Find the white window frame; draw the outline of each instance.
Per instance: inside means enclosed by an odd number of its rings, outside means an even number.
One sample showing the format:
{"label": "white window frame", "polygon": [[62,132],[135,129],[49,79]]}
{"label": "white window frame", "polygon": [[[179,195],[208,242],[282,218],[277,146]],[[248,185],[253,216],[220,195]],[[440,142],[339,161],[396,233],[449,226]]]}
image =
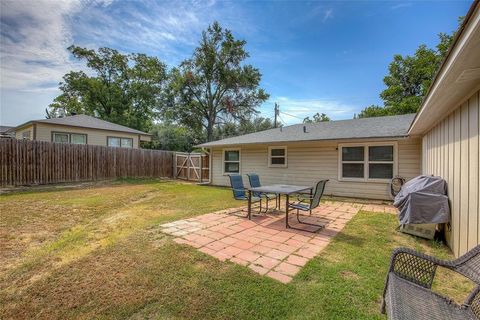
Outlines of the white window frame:
{"label": "white window frame", "polygon": [[[285,146],[269,146],[268,149],[268,167],[277,168],[286,168],[287,166],[287,147]],[[272,157],[271,152],[273,149],[283,149],[285,153],[284,152],[284,156],[273,156]],[[284,158],[285,160],[284,164],[272,164],[271,161],[272,158]]]}
{"label": "white window frame", "polygon": [[31,139],[31,135],[30,130],[26,130],[28,131],[23,131],[22,134],[22,139],[29,140]]}
{"label": "white window frame", "polygon": [[[222,174],[224,175],[237,174],[241,174],[242,170],[241,163],[241,149],[239,148],[225,148],[227,149],[222,149]],[[229,161],[227,162],[237,163],[238,161],[239,167],[239,172],[225,172],[225,152],[228,151],[238,151],[239,155],[239,160],[237,161]]]}
{"label": "white window frame", "polygon": [[[88,144],[88,138],[87,134],[77,133],[70,133],[69,136],[69,143],[72,144],[84,145]],[[82,136],[85,137],[85,143],[74,143],[72,140],[72,136],[74,136],[74,135],[78,136]]]}
{"label": "white window frame", "polygon": [[[369,178],[369,164],[393,164],[393,177],[398,176],[398,145],[396,141],[387,141],[383,142],[375,142],[353,143],[343,143],[338,145],[338,181],[365,182],[373,182],[388,183],[392,180],[389,178],[384,179],[374,178]],[[364,161],[345,161],[345,163],[360,163],[364,164],[364,178],[353,178],[343,177],[343,170],[342,151],[343,147],[364,147]],[[367,148],[371,146],[393,146],[393,161],[369,161],[369,153]]]}
{"label": "white window frame", "polygon": [[[62,143],[60,142],[56,142],[55,140],[55,136],[58,135],[64,135],[68,136],[68,142],[65,143],[70,144],[87,145],[88,143],[88,135],[84,133],[78,133],[66,132],[56,131],[52,131],[52,142],[57,143]],[[85,136],[85,143],[73,143],[72,140],[72,135],[80,135]]]}
{"label": "white window frame", "polygon": [[[52,142],[57,143],[70,143],[70,137],[69,133],[63,132],[52,132]],[[67,136],[68,142],[56,142],[55,136],[60,135]]]}
{"label": "white window frame", "polygon": [[[116,136],[107,136],[107,145],[108,147],[129,148],[129,149],[133,148],[134,144],[133,138],[122,137]],[[115,146],[109,145],[109,140],[111,139],[119,139],[119,146]],[[130,140],[131,142],[131,146],[122,146],[122,140]]]}

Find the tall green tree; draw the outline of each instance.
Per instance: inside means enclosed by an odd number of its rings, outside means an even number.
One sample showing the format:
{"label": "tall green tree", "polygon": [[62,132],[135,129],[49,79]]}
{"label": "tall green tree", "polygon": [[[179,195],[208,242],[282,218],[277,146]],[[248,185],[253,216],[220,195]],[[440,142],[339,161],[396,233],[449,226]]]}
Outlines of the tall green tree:
{"label": "tall green tree", "polygon": [[233,121],[222,124],[218,124],[214,129],[214,133],[213,135],[214,139],[221,139],[236,136],[242,135],[255,132],[262,131],[274,128],[274,125],[271,119],[262,117],[255,117],[251,119],[242,120],[238,121]]}
{"label": "tall green tree", "polygon": [[139,130],[148,131],[151,127],[165,90],[167,77],[165,64],[155,57],[147,56],[143,54],[132,54],[126,55],[109,48],[101,48],[96,51],[71,45],[68,49],[75,58],[86,63],[89,70],[88,74],[83,71],[72,71],[66,74],[60,84],[61,93],[50,105],[47,111],[47,117],[56,117],[74,113],[92,115],[108,121],[128,126]]}
{"label": "tall green tree", "polygon": [[152,141],[144,147],[156,149],[176,151],[183,152],[191,152],[194,148],[195,145],[201,142],[190,129],[184,126],[168,122],[164,122],[166,123],[155,124],[150,131],[152,135]]}
{"label": "tall green tree", "polygon": [[331,120],[325,113],[321,113],[321,114],[317,112],[317,113],[313,115],[313,119],[309,119],[311,118],[309,117],[304,118],[303,123],[317,123],[329,121]]}
{"label": "tall green tree", "polygon": [[250,56],[245,49],[246,42],[242,40],[236,40],[230,31],[222,27],[215,21],[207,30],[202,33],[202,38],[191,59],[184,60],[178,68],[174,68],[171,73],[171,81],[169,89],[170,97],[168,108],[164,111],[164,115],[177,120],[181,123],[199,132],[206,130],[206,141],[212,141],[214,137],[214,129],[217,124],[227,123],[229,118],[236,120],[245,120],[256,114],[257,107],[263,102],[267,100],[269,96],[263,89],[259,87],[261,78],[259,70],[244,62]]}
{"label": "tall green tree", "polygon": [[358,118],[369,117],[404,114],[417,112],[433,80],[434,76],[446,54],[453,40],[455,33],[450,34],[439,33],[439,42],[435,49],[429,48],[424,44],[420,45],[412,56],[395,55],[388,68],[389,74],[382,79],[387,88],[381,92],[380,96],[384,102],[384,106],[372,105],[367,107],[360,112]]}

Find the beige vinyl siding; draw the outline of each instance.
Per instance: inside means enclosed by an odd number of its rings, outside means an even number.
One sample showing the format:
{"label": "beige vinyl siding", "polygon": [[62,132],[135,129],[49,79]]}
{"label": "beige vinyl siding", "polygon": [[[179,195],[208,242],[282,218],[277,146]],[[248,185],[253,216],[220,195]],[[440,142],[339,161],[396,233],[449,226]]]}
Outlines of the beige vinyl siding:
{"label": "beige vinyl siding", "polygon": [[114,131],[101,130],[95,129],[84,128],[54,125],[47,124],[37,123],[36,136],[36,140],[43,141],[52,141],[52,132],[78,133],[83,134],[87,134],[87,144],[92,145],[98,145],[107,146],[107,136],[126,138],[133,138],[133,148],[139,148],[139,135]]}
{"label": "beige vinyl siding", "polygon": [[480,147],[479,134],[480,112],[479,99],[480,91],[477,91],[438,124],[426,133],[423,139],[423,152],[424,156],[423,167],[423,172],[443,177],[448,183],[450,201],[452,212],[451,230],[447,230],[447,239],[455,255],[460,256],[480,243],[480,226],[479,207],[480,203],[479,152]]}
{"label": "beige vinyl siding", "polygon": [[33,125],[31,125],[29,126],[16,131],[15,134],[15,138],[18,139],[23,139],[23,133],[26,132],[30,132],[30,140],[33,140]]}
{"label": "beige vinyl siding", "polygon": [[[240,173],[244,176],[244,183],[249,183],[245,173],[255,172],[260,175],[262,185],[276,183],[310,185],[321,179],[330,179],[326,189],[326,194],[330,195],[376,199],[390,200],[389,189],[389,184],[382,182],[356,182],[338,181],[338,145],[342,143],[351,143],[355,141],[333,141],[325,142],[291,143],[282,145],[287,147],[288,164],[286,168],[268,167],[268,145],[241,146],[241,155]],[[421,170],[421,139],[406,139],[397,141],[398,145],[398,174],[409,179],[419,175]],[[213,148],[212,165],[212,184],[229,186],[228,176],[223,175],[222,148]],[[364,140],[360,142],[375,142]]]}

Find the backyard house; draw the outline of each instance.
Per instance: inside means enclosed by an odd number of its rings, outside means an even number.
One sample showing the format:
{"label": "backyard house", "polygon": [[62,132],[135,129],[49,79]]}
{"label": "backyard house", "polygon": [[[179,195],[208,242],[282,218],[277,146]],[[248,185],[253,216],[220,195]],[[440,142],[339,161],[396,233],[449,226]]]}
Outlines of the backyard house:
{"label": "backyard house", "polygon": [[86,115],[75,115],[64,117],[29,121],[9,130],[14,131],[16,139],[25,139],[60,143],[83,144],[96,145],[117,147],[140,148],[140,141],[150,141],[151,135],[147,133]]}
{"label": "backyard house", "polygon": [[408,137],[407,132],[415,115],[406,115],[334,121],[311,124],[301,124],[278,128],[202,144],[201,147],[210,148],[211,160],[211,184],[229,186],[228,174],[237,173],[242,175],[252,172],[259,173],[263,184],[282,183],[305,185],[312,185],[318,180],[329,179],[325,193],[334,196],[356,197],[387,200],[391,199],[389,182],[395,175],[409,179],[419,175],[421,171],[421,140],[417,137]]}
{"label": "backyard house", "polygon": [[479,151],[480,109],[480,9],[479,2],[475,1],[465,19],[448,54],[436,76],[422,106],[413,122],[408,135],[422,137],[422,172],[443,177],[448,183],[450,203],[452,218],[451,228],[447,229],[447,236],[451,248],[456,256],[461,255],[480,243],[480,188]]}
{"label": "backyard house", "polygon": [[325,193],[336,196],[390,200],[389,182],[392,177],[398,176],[409,179],[421,174],[439,175],[447,181],[452,216],[450,225],[447,229],[447,240],[455,255],[462,255],[480,243],[480,137],[480,4],[476,0],[470,9],[417,114],[326,122],[315,124],[301,124],[259,132],[202,144],[211,154],[210,184],[228,186],[228,174],[245,174],[253,171],[260,175],[263,184],[282,183],[310,185],[321,179],[330,179]]}

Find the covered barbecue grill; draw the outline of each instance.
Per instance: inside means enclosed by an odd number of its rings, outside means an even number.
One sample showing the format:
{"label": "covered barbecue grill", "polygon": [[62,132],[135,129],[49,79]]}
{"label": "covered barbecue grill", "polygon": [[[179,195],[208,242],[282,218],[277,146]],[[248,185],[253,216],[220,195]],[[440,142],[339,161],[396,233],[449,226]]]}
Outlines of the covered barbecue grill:
{"label": "covered barbecue grill", "polygon": [[438,224],[450,222],[450,211],[447,193],[447,185],[445,180],[440,177],[432,176],[419,176],[405,183],[400,191],[395,197],[394,206],[399,209],[399,216],[400,224]]}

